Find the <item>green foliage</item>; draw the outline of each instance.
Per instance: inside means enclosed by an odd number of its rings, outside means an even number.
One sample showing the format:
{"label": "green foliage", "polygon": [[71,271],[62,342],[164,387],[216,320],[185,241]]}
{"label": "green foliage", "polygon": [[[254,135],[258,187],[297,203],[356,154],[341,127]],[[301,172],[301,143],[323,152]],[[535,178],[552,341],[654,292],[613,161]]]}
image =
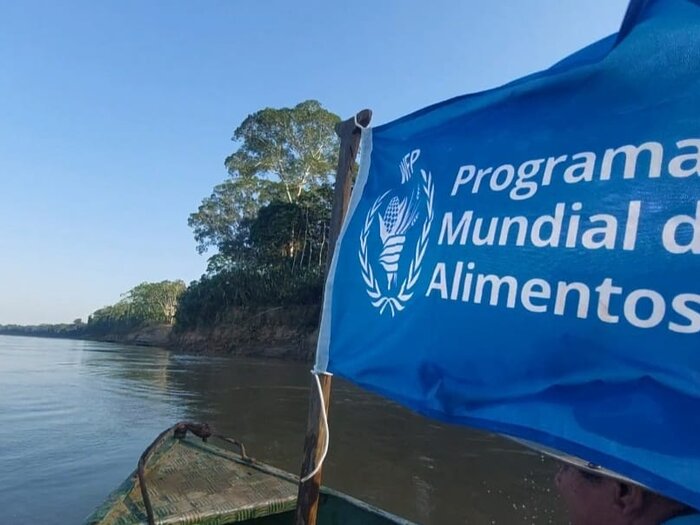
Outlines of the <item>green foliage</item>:
{"label": "green foliage", "polygon": [[314,269],[298,271],[292,274],[287,267],[262,267],[255,269],[231,269],[204,276],[199,280],[191,283],[181,297],[176,316],[175,330],[189,330],[213,325],[225,318],[227,310],[234,307],[261,306],[310,305],[319,304],[322,296],[323,282],[322,273]]}
{"label": "green foliage", "polygon": [[172,324],[174,320],[178,299],[186,287],[184,281],[178,280],[176,281],[163,281],[156,283],[149,283],[145,282],[138,285],[125,294],[125,299],[121,302],[126,302],[130,309],[130,315],[144,323],[151,324]]}
{"label": "green foliage", "polygon": [[160,324],[170,324],[174,322],[178,299],[185,289],[185,284],[182,280],[170,281],[165,280],[157,283],[141,283],[124,294],[122,299],[114,305],[104,307],[94,312],[88,319],[87,328],[89,333],[100,335],[114,333],[124,333],[147,325]]}
{"label": "green foliage", "polygon": [[128,332],[141,326],[143,320],[132,314],[130,306],[127,301],[121,300],[115,304],[101,308],[92,313],[88,318],[87,329],[87,333],[93,335],[119,334]]}
{"label": "green foliage", "polygon": [[[338,140],[333,129],[340,120],[338,116],[325,110],[318,101],[309,100],[290,108],[266,108],[247,117],[234,133],[233,139],[240,147],[224,161],[231,178],[213,188],[212,193],[189,218],[188,223],[193,229],[198,251],[203,253],[214,247],[218,252],[210,260],[209,271],[213,272],[239,267],[268,263],[271,255],[277,251],[306,269],[310,261],[299,261],[301,253],[318,255],[323,264],[323,239],[320,246],[312,247],[312,228],[322,227],[312,221],[328,221],[318,212],[323,210],[330,214],[328,193],[337,159]],[[264,223],[269,219],[282,228],[282,233],[269,239],[272,226]],[[266,238],[272,241],[275,246],[261,246]],[[304,238],[307,244],[300,253],[298,243],[304,244]],[[256,259],[260,253],[264,260]]]}
{"label": "green foliage", "polygon": [[247,117],[235,131],[233,138],[239,146],[225,161],[230,178],[214,188],[212,193],[189,218],[200,254],[214,248],[217,252],[210,257],[207,274],[190,285],[180,299],[175,324],[178,331],[216,324],[226,318],[227,310],[234,307],[301,305],[320,304],[328,249],[333,189],[332,183],[339,145],[335,130],[339,117],[327,111],[316,101],[305,101],[292,108],[263,109]]}
{"label": "green foliage", "polygon": [[246,237],[244,245],[239,248],[239,261],[245,261],[247,267],[285,266],[292,272],[308,270],[321,271],[325,264],[328,247],[332,194],[332,187],[325,185],[312,192],[306,192],[295,204],[276,200],[261,208],[254,219],[246,222]]}
{"label": "green foliage", "polygon": [[234,178],[266,180],[291,203],[296,201],[302,193],[330,182],[335,164],[338,143],[333,129],[340,120],[338,116],[326,111],[318,101],[308,100],[292,108],[266,108],[248,116],[235,131],[233,139],[241,143],[240,148],[224,161],[229,172]]}
{"label": "green foliage", "polygon": [[228,180],[214,187],[211,195],[203,200],[197,211],[189,216],[188,224],[193,230],[199,253],[205,253],[211,248],[217,248],[220,253],[230,254],[243,247],[242,241],[245,237],[245,222],[255,217],[259,207],[272,199],[271,188],[263,181],[237,178]]}

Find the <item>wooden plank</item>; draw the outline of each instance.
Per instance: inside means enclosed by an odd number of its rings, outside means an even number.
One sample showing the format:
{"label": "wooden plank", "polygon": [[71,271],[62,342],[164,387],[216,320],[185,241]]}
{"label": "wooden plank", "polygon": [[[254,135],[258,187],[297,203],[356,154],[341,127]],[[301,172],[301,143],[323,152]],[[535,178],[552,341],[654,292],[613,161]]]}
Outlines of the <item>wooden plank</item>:
{"label": "wooden plank", "polygon": [[[358,125],[365,127],[369,125],[372,114],[370,110],[365,109],[352,118],[339,123],[335,128],[340,140],[340,149],[335,181],[334,200],[330,228],[328,267],[329,268],[343,221],[349,205],[353,182],[352,173],[359,147],[361,135],[361,129]],[[304,478],[313,471],[321,457],[326,437],[322,422],[322,408],[314,378],[312,378],[310,392],[307,430],[304,447],[304,454],[300,478]],[[300,482],[295,519],[296,525],[316,525],[322,470],[319,470],[312,478],[305,482]],[[327,417],[329,405],[332,379],[330,375],[319,375],[320,383]]]}

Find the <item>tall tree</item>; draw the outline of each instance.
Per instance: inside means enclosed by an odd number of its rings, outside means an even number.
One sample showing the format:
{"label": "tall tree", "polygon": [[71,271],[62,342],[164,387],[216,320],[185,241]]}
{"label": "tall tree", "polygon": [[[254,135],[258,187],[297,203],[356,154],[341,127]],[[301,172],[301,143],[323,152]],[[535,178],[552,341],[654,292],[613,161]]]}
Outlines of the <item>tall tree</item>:
{"label": "tall tree", "polygon": [[235,131],[233,138],[239,147],[224,161],[230,178],[215,187],[211,195],[204,199],[198,210],[190,215],[188,223],[193,229],[200,254],[215,247],[219,252],[210,262],[210,268],[219,269],[244,264],[251,253],[249,247],[251,223],[256,220],[259,209],[276,201],[294,205],[308,193],[328,185],[332,180],[338,145],[334,129],[339,117],[323,108],[318,101],[308,100],[292,108],[266,108],[247,117]]}
{"label": "tall tree", "polygon": [[171,281],[152,282],[145,282],[138,285],[125,294],[125,301],[130,305],[133,316],[149,323],[157,322],[171,324],[174,320],[179,296],[183,293],[186,287],[185,283],[181,280]]}
{"label": "tall tree", "polygon": [[122,299],[115,304],[98,309],[89,316],[86,330],[94,334],[117,333],[132,330],[142,326],[156,324],[173,324],[179,299],[187,287],[182,280],[170,281],[152,282],[143,282],[122,295]]}

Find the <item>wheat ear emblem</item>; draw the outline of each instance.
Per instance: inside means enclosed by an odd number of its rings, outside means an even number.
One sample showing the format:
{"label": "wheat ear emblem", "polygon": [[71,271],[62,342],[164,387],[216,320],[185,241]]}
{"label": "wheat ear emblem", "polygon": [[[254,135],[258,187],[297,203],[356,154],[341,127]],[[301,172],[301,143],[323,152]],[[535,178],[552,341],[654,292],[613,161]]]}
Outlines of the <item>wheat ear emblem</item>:
{"label": "wheat ear emblem", "polygon": [[[393,317],[405,308],[405,303],[412,298],[421,271],[421,267],[426,250],[433,217],[433,206],[434,188],[431,173],[421,169],[422,185],[411,196],[401,199],[395,196],[391,197],[381,213],[380,211],[390,192],[383,193],[374,203],[366,217],[365,224],[360,236],[360,248],[358,254],[367,293],[372,300],[372,305],[378,308],[382,315],[387,309]],[[406,243],[406,233],[417,222],[421,208],[421,201],[425,201],[425,217],[405,279],[399,284],[397,279],[400,260]],[[386,294],[382,291],[368,256],[367,242],[375,217],[379,219],[379,236],[382,243],[382,250],[379,256],[379,262],[386,274]],[[411,178],[411,174],[402,169],[402,184]]]}

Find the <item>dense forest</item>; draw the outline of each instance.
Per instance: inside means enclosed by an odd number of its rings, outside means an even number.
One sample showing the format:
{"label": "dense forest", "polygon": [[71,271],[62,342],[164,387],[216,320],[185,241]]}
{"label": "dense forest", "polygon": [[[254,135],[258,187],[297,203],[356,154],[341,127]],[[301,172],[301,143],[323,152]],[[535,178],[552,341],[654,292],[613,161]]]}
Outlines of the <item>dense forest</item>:
{"label": "dense forest", "polygon": [[248,116],[235,130],[232,139],[237,147],[224,161],[228,175],[189,217],[188,222],[193,231],[197,252],[209,254],[206,274],[187,286],[181,281],[163,281],[159,283],[142,283],[125,293],[118,302],[95,311],[85,322],[77,318],[73,323],[31,326],[0,325],[0,333],[9,334],[66,337],[96,337],[126,333],[152,325],[171,325],[177,333],[206,328],[225,320],[231,308],[317,305],[321,301],[324,271],[328,255],[329,229],[332,201],[334,174],[339,143],[334,129],[340,118],[323,108],[319,102],[310,99],[291,108],[266,108]]}
{"label": "dense forest", "polygon": [[326,264],[334,177],[338,148],[335,126],[340,120],[338,116],[327,111],[316,101],[305,101],[292,108],[264,109],[248,116],[232,135],[238,147],[224,162],[230,176],[216,187],[189,218],[199,253],[214,251],[208,261],[208,271],[198,281],[191,283],[182,295],[176,316],[176,330],[191,330],[219,322],[231,307],[302,305],[317,304],[321,301],[323,272]]}

